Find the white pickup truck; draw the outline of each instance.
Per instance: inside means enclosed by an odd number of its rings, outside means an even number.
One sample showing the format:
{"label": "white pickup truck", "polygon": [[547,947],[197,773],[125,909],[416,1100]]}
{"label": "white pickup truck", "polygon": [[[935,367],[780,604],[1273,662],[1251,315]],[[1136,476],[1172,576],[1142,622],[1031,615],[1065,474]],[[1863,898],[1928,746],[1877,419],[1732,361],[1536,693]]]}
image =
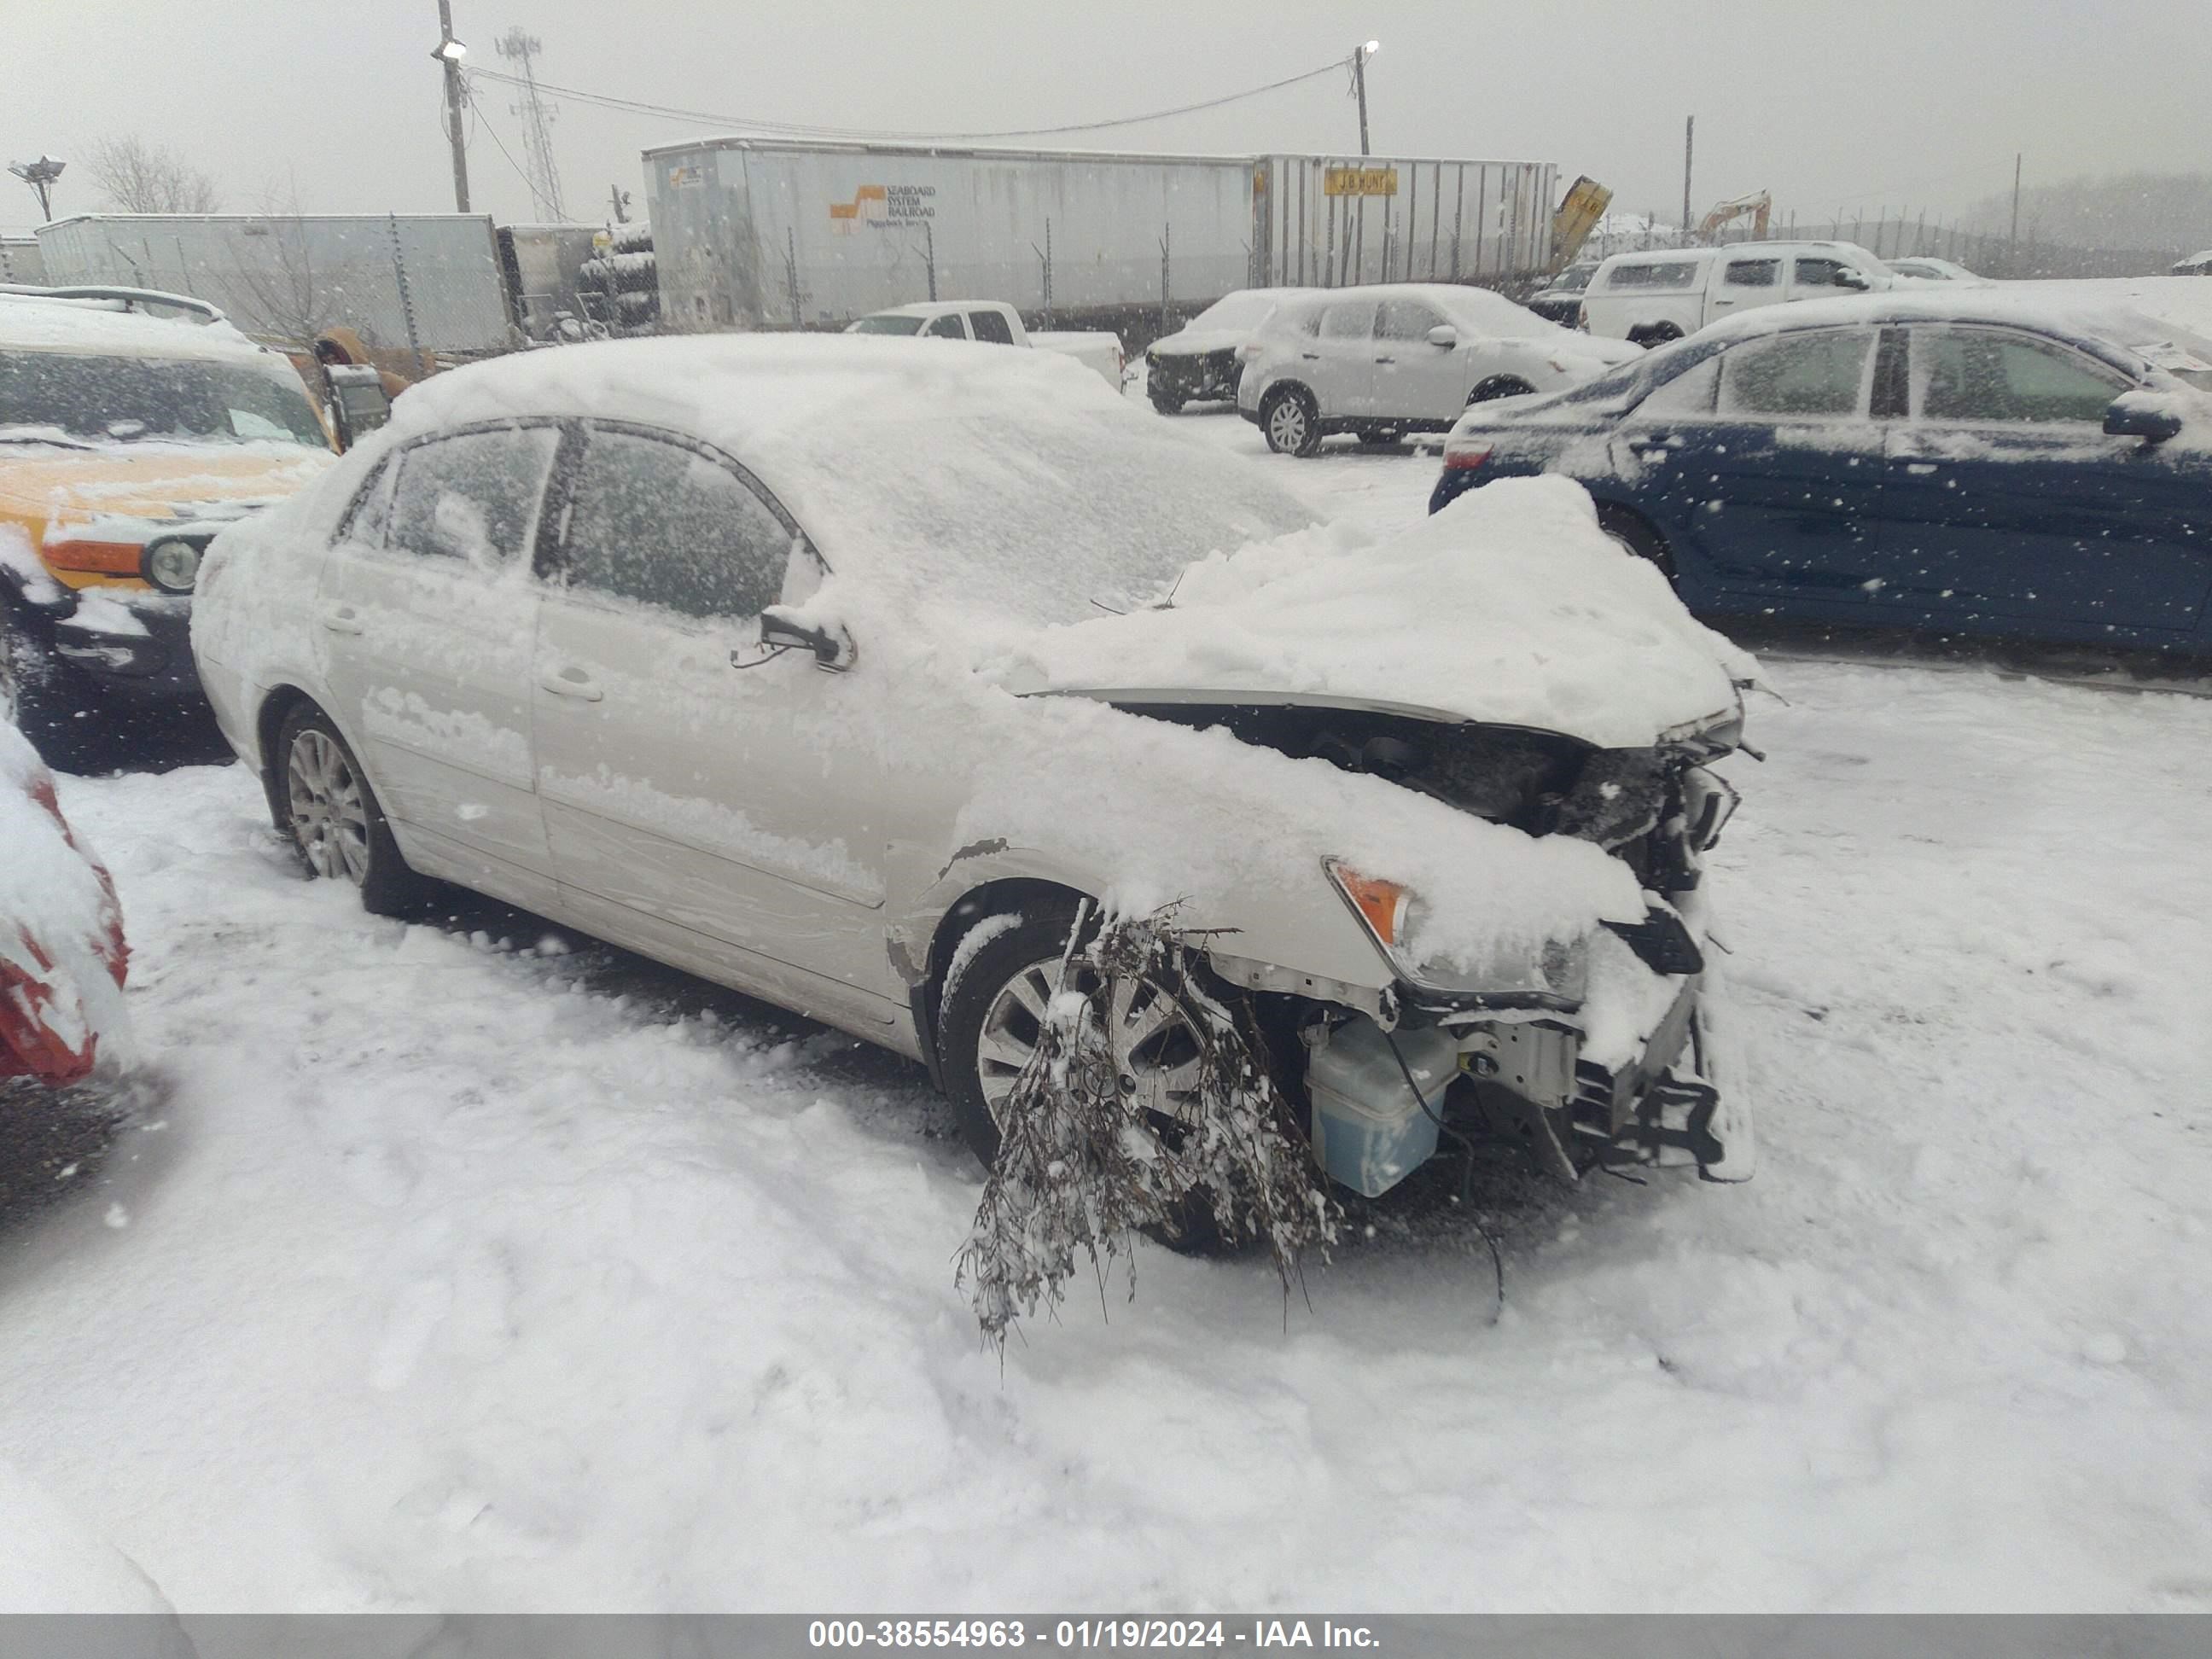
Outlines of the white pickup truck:
{"label": "white pickup truck", "polygon": [[1027,331],[1014,307],[998,301],[928,301],[896,307],[864,316],[848,326],[847,332],[938,338],[964,339],[1050,350],[1075,359],[1098,374],[1119,392],[1124,382],[1125,357],[1119,337],[1108,331]]}
{"label": "white pickup truck", "polygon": [[1581,301],[1581,326],[1590,333],[1650,347],[1686,336],[1726,315],[1765,305],[1890,289],[1896,275],[1870,252],[1853,243],[1829,241],[1769,241],[1681,250],[1654,250],[1613,255],[1597,267]]}

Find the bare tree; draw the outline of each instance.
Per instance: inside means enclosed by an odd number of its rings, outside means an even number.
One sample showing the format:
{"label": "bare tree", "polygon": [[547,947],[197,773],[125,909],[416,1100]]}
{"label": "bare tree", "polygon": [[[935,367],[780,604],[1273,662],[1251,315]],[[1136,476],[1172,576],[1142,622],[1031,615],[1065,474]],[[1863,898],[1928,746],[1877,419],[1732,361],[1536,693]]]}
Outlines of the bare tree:
{"label": "bare tree", "polygon": [[135,136],[101,141],[92,147],[87,165],[107,203],[118,211],[143,214],[208,214],[218,210],[221,198],[213,178],[167,149],[152,146]]}
{"label": "bare tree", "polygon": [[272,337],[289,351],[312,356],[317,336],[343,317],[343,278],[319,268],[295,190],[271,185],[264,190],[258,205],[258,217],[246,227],[252,251],[234,254],[234,280],[256,325],[249,331]]}

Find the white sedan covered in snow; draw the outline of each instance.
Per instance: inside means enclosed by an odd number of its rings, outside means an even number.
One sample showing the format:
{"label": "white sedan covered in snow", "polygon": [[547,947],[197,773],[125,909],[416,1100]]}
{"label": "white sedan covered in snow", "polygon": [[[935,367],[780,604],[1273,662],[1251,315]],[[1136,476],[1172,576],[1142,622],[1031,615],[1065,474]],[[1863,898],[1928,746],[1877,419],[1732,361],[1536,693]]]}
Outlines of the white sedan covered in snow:
{"label": "white sedan covered in snow", "polygon": [[1705,766],[1737,746],[1743,660],[1686,614],[1656,569],[1613,547],[1577,487],[1550,479],[1489,490],[1388,543],[1323,526],[1250,464],[1193,448],[1058,358],[845,338],[750,337],[624,342],[509,358],[428,381],[315,489],[217,539],[201,578],[193,644],[223,728],[312,871],[356,884],[371,909],[400,908],[425,876],[475,888],[924,1060],[956,1100],[976,1152],[993,1157],[1002,1110],[1035,1052],[1078,915],[1171,914],[1210,994],[1120,987],[1109,1037],[1120,1085],[1167,1121],[1192,1111],[1200,1026],[1267,1044],[1328,1174],[1370,1194],[1401,1180],[1455,1123],[1510,1131],[1566,1175],[1609,1158],[1746,1169],[1747,1129],[1706,1077],[1698,860],[1734,798]]}

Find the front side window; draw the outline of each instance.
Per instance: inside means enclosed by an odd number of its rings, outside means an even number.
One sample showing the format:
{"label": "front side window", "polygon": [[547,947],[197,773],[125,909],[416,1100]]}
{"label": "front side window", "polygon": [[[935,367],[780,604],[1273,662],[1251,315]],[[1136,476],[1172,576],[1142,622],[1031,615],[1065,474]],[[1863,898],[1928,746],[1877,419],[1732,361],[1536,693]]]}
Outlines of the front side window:
{"label": "front side window", "polygon": [[1723,281],[1725,285],[1736,287],[1771,288],[1779,284],[1780,260],[1773,258],[1730,260],[1725,269]]}
{"label": "front side window", "polygon": [[461,560],[489,569],[527,558],[543,489],[557,442],[556,429],[543,426],[465,433],[409,448],[398,458],[399,470],[384,544],[392,550],[428,557]]}
{"label": "front side window", "polygon": [[1793,281],[1797,287],[1831,287],[1838,285],[1838,276],[1849,267],[1842,261],[1830,258],[1806,256],[1797,258],[1793,264]]}
{"label": "front side window", "polygon": [[733,469],[691,448],[665,440],[595,428],[575,478],[565,542],[567,580],[573,587],[659,606],[692,618],[748,619],[779,600],[796,534]]}
{"label": "front side window", "polygon": [[1328,306],[1322,312],[1320,331],[1322,338],[1345,340],[1370,338],[1376,311],[1376,303],[1370,301],[1338,302]]}
{"label": "front side window", "polygon": [[1432,307],[1420,301],[1394,300],[1382,304],[1376,329],[1376,338],[1401,342],[1425,341],[1431,329],[1445,325],[1447,319]]}
{"label": "front side window", "polygon": [[1012,334],[1006,319],[997,313],[979,311],[969,313],[969,321],[971,332],[975,339],[982,342],[1010,345],[1013,343]]}
{"label": "front side window", "polygon": [[1913,374],[1920,416],[1926,420],[1987,423],[2102,422],[2107,406],[2131,385],[2118,371],[2091,364],[2063,346],[2025,336],[1982,330],[1923,327],[1912,331]]}
{"label": "front side window", "polygon": [[967,335],[957,313],[947,313],[933,320],[925,331],[927,337],[960,339],[965,339]]}
{"label": "front side window", "polygon": [[1717,407],[1722,416],[1851,416],[1864,406],[1864,387],[1875,337],[1871,330],[1832,329],[1790,333],[1741,345],[1724,354]]}

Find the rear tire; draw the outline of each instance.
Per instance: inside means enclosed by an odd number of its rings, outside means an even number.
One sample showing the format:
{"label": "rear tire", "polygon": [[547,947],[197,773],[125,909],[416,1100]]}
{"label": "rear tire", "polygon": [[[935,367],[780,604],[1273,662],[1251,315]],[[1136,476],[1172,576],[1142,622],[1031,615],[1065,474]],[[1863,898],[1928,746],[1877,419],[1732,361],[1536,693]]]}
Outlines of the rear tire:
{"label": "rear tire", "polygon": [[1308,459],[1319,450],[1322,434],[1317,407],[1310,393],[1301,386],[1279,387],[1268,394],[1261,409],[1261,424],[1269,447],[1274,452]]}
{"label": "rear tire", "polygon": [[1675,580],[1675,565],[1667,544],[1653,527],[1635,514],[1619,509],[1601,508],[1598,515],[1599,528],[1626,553],[1655,564],[1672,584]]}
{"label": "rear tire", "polygon": [[364,909],[374,915],[404,915],[424,903],[434,890],[429,883],[406,866],[364,771],[330,716],[313,703],[302,702],[289,710],[281,726],[274,759],[277,825],[311,876],[343,880],[358,889]]}

